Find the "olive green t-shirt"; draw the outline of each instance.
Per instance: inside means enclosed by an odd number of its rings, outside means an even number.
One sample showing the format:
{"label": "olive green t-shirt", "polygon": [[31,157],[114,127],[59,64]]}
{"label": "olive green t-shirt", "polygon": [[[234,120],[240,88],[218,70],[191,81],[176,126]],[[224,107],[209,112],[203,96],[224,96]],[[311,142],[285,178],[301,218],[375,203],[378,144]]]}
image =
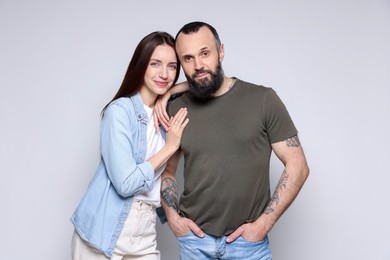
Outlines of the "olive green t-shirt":
{"label": "olive green t-shirt", "polygon": [[254,221],[261,214],[270,198],[269,170],[270,158],[272,150],[271,143],[282,141],[296,135],[297,131],[283,103],[273,89],[248,83],[237,79],[232,88],[223,95],[212,98],[206,102],[198,102],[187,92],[170,103],[168,109],[170,115],[174,115],[181,107],[187,107],[189,122],[184,131],[181,142],[181,147],[184,157],[184,190],[180,197],[179,210],[185,216],[193,220],[207,234],[218,236],[226,235],[232,232],[243,223]]}

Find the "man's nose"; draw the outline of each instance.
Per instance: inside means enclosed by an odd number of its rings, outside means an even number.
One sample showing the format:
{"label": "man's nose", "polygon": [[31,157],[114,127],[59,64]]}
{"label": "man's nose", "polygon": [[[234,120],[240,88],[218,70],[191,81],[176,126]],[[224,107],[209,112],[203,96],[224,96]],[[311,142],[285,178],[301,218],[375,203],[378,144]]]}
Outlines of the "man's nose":
{"label": "man's nose", "polygon": [[200,59],[199,58],[195,58],[194,61],[194,68],[197,70],[199,70],[203,68],[204,66]]}

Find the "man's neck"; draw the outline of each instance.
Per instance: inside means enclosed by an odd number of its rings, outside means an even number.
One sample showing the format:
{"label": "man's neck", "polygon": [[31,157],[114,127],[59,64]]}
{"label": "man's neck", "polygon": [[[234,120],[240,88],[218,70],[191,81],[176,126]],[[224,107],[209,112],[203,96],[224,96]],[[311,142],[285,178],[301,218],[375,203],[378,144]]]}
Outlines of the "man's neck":
{"label": "man's neck", "polygon": [[220,96],[224,94],[230,90],[233,85],[234,85],[235,79],[230,77],[224,77],[223,83],[222,84],[220,88],[215,92],[213,96],[215,97]]}

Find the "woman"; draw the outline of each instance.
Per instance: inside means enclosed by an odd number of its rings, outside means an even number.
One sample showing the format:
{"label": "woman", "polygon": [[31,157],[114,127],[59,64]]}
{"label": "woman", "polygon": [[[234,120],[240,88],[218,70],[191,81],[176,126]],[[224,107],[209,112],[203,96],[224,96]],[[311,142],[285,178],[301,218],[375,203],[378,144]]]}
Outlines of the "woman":
{"label": "woman", "polygon": [[102,111],[101,134],[101,160],[96,172],[88,187],[87,191],[71,219],[75,229],[72,241],[72,254],[73,260],[94,259],[160,259],[160,253],[156,248],[156,208],[160,206],[160,176],[168,159],[179,147],[182,133],[188,122],[186,109],[182,108],[170,121],[171,126],[166,133],[166,140],[164,131],[155,131],[153,123],[153,107],[158,95],[163,95],[177,80],[179,76],[180,65],[174,50],[174,38],[166,32],[153,32],[142,39],[136,48],[121,86],[111,102],[106,105]]}

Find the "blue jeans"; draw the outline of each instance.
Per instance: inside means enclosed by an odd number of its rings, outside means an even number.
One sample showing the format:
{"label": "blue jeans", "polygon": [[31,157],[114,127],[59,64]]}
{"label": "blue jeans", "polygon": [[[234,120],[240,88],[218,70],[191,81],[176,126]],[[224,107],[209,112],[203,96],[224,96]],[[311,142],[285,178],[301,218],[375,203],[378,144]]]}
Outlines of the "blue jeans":
{"label": "blue jeans", "polygon": [[198,260],[209,259],[232,260],[236,259],[257,260],[272,260],[272,256],[270,250],[269,241],[267,237],[262,241],[258,242],[250,242],[241,237],[238,238],[231,243],[226,243],[227,236],[217,237],[206,234],[204,238],[200,238],[191,232],[184,236],[178,237],[180,252],[180,259],[185,260]]}

